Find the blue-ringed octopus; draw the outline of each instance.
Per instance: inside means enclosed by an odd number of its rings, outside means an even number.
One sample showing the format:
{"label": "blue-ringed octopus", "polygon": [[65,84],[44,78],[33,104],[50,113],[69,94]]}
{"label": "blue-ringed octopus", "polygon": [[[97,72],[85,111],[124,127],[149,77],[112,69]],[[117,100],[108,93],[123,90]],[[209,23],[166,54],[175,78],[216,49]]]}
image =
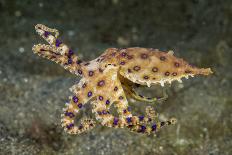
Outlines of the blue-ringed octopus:
{"label": "blue-ringed octopus", "polygon": [[[58,39],[59,34],[58,30],[49,28],[41,24],[37,24],[35,27],[37,33],[49,43],[47,44],[38,44],[33,46],[32,51],[42,57],[46,58],[59,64],[72,73],[81,77],[79,83],[71,87],[70,89],[73,95],[69,97],[69,101],[65,105],[64,112],[61,116],[61,124],[65,131],[70,134],[79,134],[94,128],[97,120],[99,122],[104,126],[118,128],[128,128],[130,131],[139,133],[148,134],[155,133],[165,126],[176,124],[176,118],[171,118],[161,122],[158,118],[158,113],[150,106],[146,106],[146,114],[138,116],[132,114],[127,98],[132,98],[139,101],[148,102],[154,102],[164,99],[162,98],[149,98],[138,94],[133,90],[137,86],[149,86],[159,84],[163,87],[165,83],[172,83],[173,81],[177,81],[181,82],[181,78],[198,75],[208,75],[212,73],[211,68],[200,68],[194,67],[182,59],[175,57],[173,51],[162,52],[157,49],[135,47],[118,49],[120,48],[108,48],[100,57],[88,62],[82,61],[67,45]],[[79,118],[79,124],[73,122],[82,108],[89,101],[92,105],[92,111],[95,115],[96,119],[90,118]],[[113,104],[117,110],[118,116],[112,114],[110,109]]]}

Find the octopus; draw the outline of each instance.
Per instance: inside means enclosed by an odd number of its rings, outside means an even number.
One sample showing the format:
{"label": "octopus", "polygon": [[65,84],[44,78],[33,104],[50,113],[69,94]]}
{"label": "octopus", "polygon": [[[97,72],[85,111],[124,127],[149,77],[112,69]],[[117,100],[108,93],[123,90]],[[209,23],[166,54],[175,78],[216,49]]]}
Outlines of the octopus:
{"label": "octopus", "polygon": [[[165,126],[173,125],[177,122],[175,118],[171,118],[161,122],[158,117],[159,113],[156,112],[151,106],[147,106],[144,115],[133,115],[127,99],[132,98],[137,101],[150,102],[155,102],[164,99],[165,97],[158,98],[158,97],[151,98],[140,95],[136,93],[135,88],[140,86],[147,87],[158,84],[162,86],[166,83],[171,83],[174,81],[182,82],[181,79],[195,76],[196,75],[208,75],[213,73],[210,68],[198,68],[191,65],[182,59],[175,57],[173,51],[159,51],[158,49],[134,47],[128,48],[107,48],[104,53],[97,58],[89,62],[83,61],[64,43],[58,39],[59,34],[58,30],[47,27],[41,24],[37,24],[35,27],[36,32],[49,44],[38,44],[33,46],[32,51],[42,57],[46,58],[59,64],[72,73],[82,77],[78,84],[73,85],[70,89],[73,95],[69,97],[68,101],[63,109],[63,114],[61,114],[61,125],[68,134],[80,134],[92,129],[96,126],[97,122],[104,126],[116,128],[125,128],[135,133],[150,134],[155,133]],[[87,103],[91,104],[93,115],[94,113],[95,118],[87,117],[80,118],[78,115]],[[110,109],[114,105],[117,115],[113,114]],[[76,118],[79,118],[78,123],[74,123]]]}

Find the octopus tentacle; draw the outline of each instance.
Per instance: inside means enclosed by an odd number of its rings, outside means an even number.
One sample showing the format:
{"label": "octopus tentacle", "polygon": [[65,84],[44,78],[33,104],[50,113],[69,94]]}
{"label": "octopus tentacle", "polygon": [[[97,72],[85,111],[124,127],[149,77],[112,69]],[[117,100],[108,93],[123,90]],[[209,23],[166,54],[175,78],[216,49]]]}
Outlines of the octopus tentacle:
{"label": "octopus tentacle", "polygon": [[108,127],[121,128],[125,127],[126,126],[131,126],[131,125],[135,126],[139,124],[144,124],[149,123],[154,120],[155,117],[153,116],[137,116],[130,114],[130,116],[126,117],[122,114],[119,114],[119,117],[115,117],[114,115],[110,113],[110,108],[105,106],[100,106],[99,102],[97,101],[93,101],[92,104],[94,105],[93,108],[93,113],[95,113],[96,119],[100,121],[101,124]]}
{"label": "octopus tentacle", "polygon": [[[175,118],[170,119],[169,121],[163,122],[159,121],[158,118],[158,112],[156,115],[154,109],[149,106],[146,109],[146,116],[138,116],[132,115],[128,107],[129,107],[126,98],[124,98],[124,94],[122,91],[121,95],[119,94],[118,102],[116,106],[118,108],[118,112],[120,116],[120,118],[124,119],[125,125],[126,126],[130,129],[130,131],[142,133],[146,134],[150,134],[153,130],[155,132],[160,130],[160,128],[168,125],[172,125],[176,123],[176,122]],[[154,121],[157,123],[155,123],[151,126],[148,124],[152,124],[150,123]]]}
{"label": "octopus tentacle", "polygon": [[[106,102],[106,104],[102,104],[102,98],[101,94],[100,97],[92,102],[93,106],[93,113],[95,113],[96,119],[100,121],[102,125],[110,127],[115,127],[115,128],[127,126],[133,124],[144,123],[148,123],[155,120],[153,119],[156,118],[156,117],[153,110],[151,110],[151,107],[147,107],[146,109],[147,115],[145,116],[135,116],[131,114],[131,110],[128,105],[127,100],[123,101],[125,102],[123,104],[122,101],[115,102],[115,101],[111,103],[107,103],[107,99]],[[110,113],[110,108],[113,104],[116,106],[119,116],[120,117],[115,117],[114,115]],[[125,104],[124,105],[124,106],[121,105]]]}
{"label": "octopus tentacle", "polygon": [[109,127],[120,128],[127,127],[130,131],[135,132],[146,134],[150,134],[153,132],[155,133],[165,126],[172,125],[173,125],[177,122],[176,121],[174,118],[170,119],[167,121],[159,121],[157,117],[158,117],[158,114],[155,114],[155,112],[149,105],[146,109],[146,116],[138,116],[132,115],[129,117],[124,117],[119,114],[119,117],[116,117],[111,114],[109,110],[109,107],[104,106],[100,106],[98,105],[103,105],[98,103],[100,102],[95,101],[91,103],[95,104],[94,105],[93,112],[95,113],[96,117],[101,123],[103,125]]}
{"label": "octopus tentacle", "polygon": [[38,45],[34,45],[32,49],[33,50],[35,54],[37,54],[42,57],[45,58],[46,58],[59,64],[65,68],[67,70],[74,74],[82,75],[78,72],[80,70],[80,66],[75,63],[76,62],[78,61],[77,56],[70,52],[71,53],[67,55],[63,55],[61,54],[56,52],[56,47],[48,45],[42,44],[36,44]]}
{"label": "octopus tentacle", "polygon": [[142,101],[150,103],[163,101],[167,99],[167,95],[163,90],[163,97],[146,97],[142,95],[137,93],[138,92],[135,92],[134,88],[145,87],[145,86],[138,84],[133,83],[127,79],[122,76],[120,76],[120,80],[124,90],[125,90],[126,95],[127,95],[132,98],[138,101]]}
{"label": "octopus tentacle", "polygon": [[70,97],[70,102],[66,104],[66,108],[63,109],[64,113],[64,114],[61,115],[62,119],[61,120],[62,127],[64,127],[65,131],[70,134],[79,134],[86,131],[91,129],[95,126],[95,122],[93,119],[87,118],[82,118],[79,126],[77,126],[74,124],[74,120],[77,115],[79,112],[83,107],[93,96],[92,92],[87,92],[88,89],[81,89],[81,91],[78,91],[75,95]]}
{"label": "octopus tentacle", "polygon": [[103,126],[112,127],[118,128],[119,127],[123,128],[125,125],[124,120],[118,118],[114,116],[110,113],[110,107],[104,106],[101,104],[96,100],[92,102],[93,106],[92,112],[95,113],[96,118]]}
{"label": "octopus tentacle", "polygon": [[[56,38],[60,35],[59,34],[58,30],[49,28],[41,24],[37,24],[35,27],[36,30],[39,35],[49,43],[49,45],[41,44],[43,45],[39,44],[33,46],[32,49],[34,52],[34,53],[38,54],[38,55],[56,62],[57,63],[61,64],[64,68],[68,70],[72,73],[74,73],[78,75],[82,75],[82,62],[77,55],[74,54],[74,53],[67,45],[63,43],[59,40]],[[55,33],[55,35],[52,35],[52,33]]]}
{"label": "octopus tentacle", "polygon": [[127,85],[123,85],[125,86],[123,87],[127,95],[128,95],[132,98],[138,101],[142,101],[150,103],[163,101],[167,99],[167,97],[168,97],[166,93],[165,92],[163,97],[147,97],[137,93],[138,92],[135,92],[133,88]]}
{"label": "octopus tentacle", "polygon": [[[56,40],[59,36],[59,31],[57,29],[53,29],[46,26],[42,24],[37,24],[35,27],[36,32],[51,45],[55,45],[56,44]],[[54,37],[52,34],[53,32],[55,35]]]}
{"label": "octopus tentacle", "polygon": [[174,125],[176,123],[176,119],[174,118],[172,118],[166,121],[159,121],[158,116],[159,114],[155,112],[155,111],[151,106],[147,106],[146,109],[146,113],[147,117],[151,120],[142,122],[141,123],[127,126],[131,132],[136,132],[144,134],[148,134],[148,135],[152,133],[158,132],[159,130],[165,126],[172,125]]}
{"label": "octopus tentacle", "polygon": [[154,110],[155,109],[150,106],[147,106],[146,109],[146,113],[147,117],[151,120],[148,122],[158,121],[158,116],[159,114]]}
{"label": "octopus tentacle", "polygon": [[144,134],[148,134],[149,136],[149,134],[158,132],[160,129],[166,126],[172,125],[176,124],[176,119],[174,118],[172,118],[166,121],[158,121],[152,124],[153,125],[148,125],[144,124],[146,125],[141,124],[131,125],[127,127],[130,129],[130,131],[139,133]]}

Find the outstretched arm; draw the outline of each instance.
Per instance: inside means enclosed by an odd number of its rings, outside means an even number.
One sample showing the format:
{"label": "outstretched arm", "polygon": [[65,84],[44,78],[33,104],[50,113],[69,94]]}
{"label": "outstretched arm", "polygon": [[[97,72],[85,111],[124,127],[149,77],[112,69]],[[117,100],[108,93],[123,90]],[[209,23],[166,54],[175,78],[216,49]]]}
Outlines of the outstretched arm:
{"label": "outstretched arm", "polygon": [[35,27],[36,32],[44,39],[49,43],[49,45],[41,44],[34,45],[32,49],[34,53],[35,53],[42,57],[49,59],[59,64],[72,73],[79,74],[80,76],[81,72],[81,63],[80,59],[76,56],[72,50],[68,48],[68,46],[57,39],[59,35],[59,34],[58,30],[49,28],[44,25],[40,24],[37,24]]}
{"label": "outstretched arm", "polygon": [[[70,97],[70,101],[65,105],[67,106],[63,109],[64,113],[60,116],[62,117],[61,122],[61,124],[65,131],[70,134],[79,134],[87,131],[93,129],[95,125],[95,121],[93,119],[89,118],[81,118],[81,120],[79,115],[78,117],[78,113],[80,116],[80,111],[88,101],[92,99],[92,92],[87,91],[89,90],[88,83],[81,81],[79,84],[72,87],[71,90],[75,95]],[[77,123],[73,123],[75,122],[75,118],[79,118],[79,119],[80,122],[78,126]]]}

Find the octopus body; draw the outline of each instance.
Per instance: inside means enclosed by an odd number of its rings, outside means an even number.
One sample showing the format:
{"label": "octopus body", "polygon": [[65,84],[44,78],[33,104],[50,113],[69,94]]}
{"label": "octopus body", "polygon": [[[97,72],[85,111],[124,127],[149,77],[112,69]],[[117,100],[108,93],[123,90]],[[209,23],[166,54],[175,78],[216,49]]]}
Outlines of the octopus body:
{"label": "octopus body", "polygon": [[[165,121],[159,121],[157,117],[158,116],[152,107],[148,106],[146,109],[146,115],[137,116],[132,114],[127,98],[130,97],[140,101],[149,102],[154,102],[163,98],[148,98],[137,94],[133,89],[137,86],[149,86],[159,84],[162,86],[166,83],[177,81],[181,82],[181,78],[185,77],[186,78],[199,74],[204,75],[208,75],[212,73],[211,69],[197,68],[190,65],[185,61],[183,59],[177,58],[173,55],[173,51],[163,52],[156,49],[135,47],[122,49],[114,48],[109,48],[100,56],[92,61],[86,62],[81,61],[68,46],[57,39],[59,35],[58,30],[49,28],[41,24],[35,26],[37,33],[49,43],[48,45],[42,44],[34,45],[32,49],[38,55],[51,60],[59,64],[72,73],[82,77],[79,83],[71,87],[70,89],[73,95],[69,97],[69,102],[65,104],[64,112],[61,116],[61,124],[65,131],[70,134],[79,134],[93,128],[96,124],[95,120],[91,118],[81,118],[78,126],[74,121],[80,111],[86,103],[90,102],[93,106],[92,112],[95,114],[96,118],[102,125],[117,128],[128,128],[130,131],[147,134],[155,133],[163,127],[169,125],[176,124],[176,118],[171,118]],[[119,116],[115,116],[111,113],[110,109],[113,104],[116,108]]]}

